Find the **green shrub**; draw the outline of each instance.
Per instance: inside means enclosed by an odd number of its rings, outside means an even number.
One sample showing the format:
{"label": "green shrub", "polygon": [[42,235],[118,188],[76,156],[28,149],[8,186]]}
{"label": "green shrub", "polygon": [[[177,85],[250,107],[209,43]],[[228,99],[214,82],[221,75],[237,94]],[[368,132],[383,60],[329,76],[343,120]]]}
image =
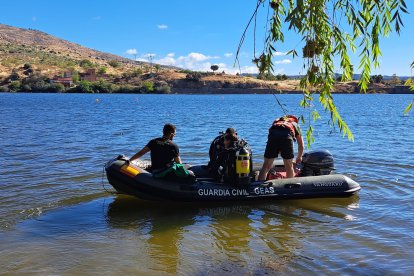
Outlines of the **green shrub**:
{"label": "green shrub", "polygon": [[143,70],[140,68],[135,68],[133,71],[133,76],[135,77],[139,76],[143,74]]}
{"label": "green shrub", "polygon": [[111,83],[103,81],[99,81],[92,84],[92,88],[94,92],[92,93],[111,93],[115,91],[115,86]]}
{"label": "green shrub", "polygon": [[155,92],[164,94],[168,94],[171,93],[171,87],[167,85],[163,85],[165,86],[156,87],[155,90]]}
{"label": "green shrub", "polygon": [[25,85],[22,85],[22,89],[20,89],[24,92],[31,92],[32,90],[31,86],[27,84],[23,84]]}
{"label": "green shrub", "polygon": [[5,86],[0,86],[0,92],[9,92],[9,88]]}
{"label": "green shrub", "polygon": [[75,83],[79,82],[80,79],[79,74],[76,70],[73,70],[72,73],[72,81]]}
{"label": "green shrub", "polygon": [[67,90],[67,92],[76,93],[94,93],[93,86],[91,82],[85,81],[80,81],[77,86],[71,88]]}
{"label": "green shrub", "polygon": [[185,69],[178,72],[188,74],[193,73],[193,71],[191,70]]}
{"label": "green shrub", "polygon": [[94,67],[94,65],[91,61],[87,59],[84,59],[79,62],[79,66],[83,68],[89,68]]}
{"label": "green shrub", "polygon": [[120,85],[116,91],[118,93],[141,93],[141,87],[129,85]]}
{"label": "green shrub", "polygon": [[16,72],[12,72],[10,76],[9,75],[9,80],[12,81],[20,80],[20,77],[18,73]]}
{"label": "green shrub", "polygon": [[61,83],[57,83],[50,85],[51,91],[52,92],[64,92],[65,90],[65,86]]}
{"label": "green shrub", "polygon": [[15,92],[20,91],[21,87],[21,82],[17,80],[16,81],[12,81],[9,85],[8,87],[11,92]]}
{"label": "green shrub", "polygon": [[120,89],[117,86],[111,83],[105,81],[93,82],[84,81],[80,81],[77,86],[71,88],[67,90],[66,91],[66,92],[75,93],[111,93],[116,92]]}
{"label": "green shrub", "polygon": [[23,71],[24,76],[25,75],[28,76],[34,73],[33,69],[31,68],[29,68]]}
{"label": "green shrub", "polygon": [[191,72],[186,75],[186,80],[198,82],[201,81],[202,75],[200,72]]}
{"label": "green shrub", "polygon": [[111,66],[111,67],[116,68],[120,67],[120,63],[119,62],[115,60],[112,60],[107,63]]}
{"label": "green shrub", "polygon": [[145,81],[141,83],[141,89],[143,93],[153,92],[154,90],[154,83],[151,81]]}
{"label": "green shrub", "polygon": [[27,91],[40,92],[45,92],[50,90],[50,86],[49,79],[45,76],[40,74],[40,73],[36,73],[26,78],[22,81],[22,84],[26,87],[24,88],[30,87],[30,90]]}
{"label": "green shrub", "polygon": [[100,67],[98,71],[98,74],[101,75],[108,73],[107,72],[107,68],[105,67]]}

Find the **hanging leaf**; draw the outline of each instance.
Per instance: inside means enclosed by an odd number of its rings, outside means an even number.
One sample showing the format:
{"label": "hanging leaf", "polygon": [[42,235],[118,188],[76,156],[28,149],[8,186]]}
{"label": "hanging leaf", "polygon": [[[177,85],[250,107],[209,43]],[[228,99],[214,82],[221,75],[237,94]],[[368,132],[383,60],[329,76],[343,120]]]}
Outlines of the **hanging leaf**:
{"label": "hanging leaf", "polygon": [[404,111],[404,114],[407,115],[409,113],[413,106],[413,100],[406,108]]}
{"label": "hanging leaf", "polygon": [[[338,0],[334,1],[326,0],[257,0],[257,4],[248,26],[257,14],[258,8],[262,4],[273,14],[265,20],[263,24],[270,24],[270,28],[266,27],[267,32],[264,37],[264,46],[261,55],[255,61],[261,75],[271,74],[274,70],[272,59],[278,49],[284,46],[284,30],[293,31],[302,37],[301,42],[296,47],[288,52],[294,59],[301,52],[303,59],[303,68],[305,73],[300,80],[303,98],[300,102],[300,106],[309,112],[309,127],[307,132],[308,146],[314,141],[311,121],[319,120],[321,116],[313,111],[313,93],[319,93],[319,101],[323,107],[330,114],[328,123],[333,129],[338,128],[341,134],[350,140],[354,139],[352,132],[337,110],[332,93],[335,81],[335,73],[337,69],[342,70],[342,80],[351,80],[355,69],[349,57],[349,51],[355,52],[359,51],[359,61],[358,68],[361,72],[361,77],[358,84],[362,92],[366,92],[371,79],[371,67],[377,68],[381,57],[380,38],[388,35],[393,31],[399,33],[403,24],[401,15],[407,13],[408,9],[404,0],[361,0],[357,1],[345,0]],[[237,57],[246,34],[246,29],[242,37],[236,56]],[[413,102],[406,109],[406,113],[411,110]],[[339,68],[335,67],[335,60],[339,60]],[[414,68],[414,62],[410,65]],[[263,4],[268,1],[269,5]]]}

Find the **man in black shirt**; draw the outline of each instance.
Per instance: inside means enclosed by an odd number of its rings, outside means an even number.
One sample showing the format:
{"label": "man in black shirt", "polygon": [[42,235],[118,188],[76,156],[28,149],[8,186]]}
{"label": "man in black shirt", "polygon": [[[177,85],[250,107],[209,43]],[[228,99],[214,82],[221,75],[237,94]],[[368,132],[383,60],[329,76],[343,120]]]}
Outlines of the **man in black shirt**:
{"label": "man in black shirt", "polygon": [[233,182],[234,179],[231,179],[232,173],[228,169],[235,166],[228,163],[234,161],[230,159],[231,150],[235,151],[236,144],[238,140],[236,133],[226,133],[223,138],[223,143],[224,147],[220,151],[216,159],[210,163],[210,168],[209,172],[212,177],[218,180],[228,182]]}
{"label": "man in black shirt", "polygon": [[220,154],[225,148],[224,140],[226,135],[229,134],[233,136],[233,133],[236,138],[237,138],[237,132],[232,128],[227,128],[227,129],[223,134],[221,131],[220,135],[215,138],[212,142],[209,149],[209,154],[210,160],[208,164],[209,167],[213,166],[212,165],[216,160]]}
{"label": "man in black shirt", "polygon": [[151,164],[152,172],[155,177],[164,177],[168,175],[173,175],[185,178],[192,174],[192,172],[187,170],[181,165],[182,163],[181,159],[179,155],[179,149],[177,145],[172,141],[176,133],[176,127],[171,124],[165,124],[163,130],[163,137],[153,139],[149,141],[147,145],[129,159],[130,162],[139,158],[145,154],[150,151],[151,153]]}

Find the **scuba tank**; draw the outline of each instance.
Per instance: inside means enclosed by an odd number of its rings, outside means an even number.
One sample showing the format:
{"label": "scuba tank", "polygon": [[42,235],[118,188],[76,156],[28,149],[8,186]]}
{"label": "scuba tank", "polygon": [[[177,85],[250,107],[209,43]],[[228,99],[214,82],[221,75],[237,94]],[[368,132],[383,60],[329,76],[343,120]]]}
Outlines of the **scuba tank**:
{"label": "scuba tank", "polygon": [[246,150],[243,146],[236,151],[236,156],[235,160],[236,166],[236,184],[241,185],[246,185],[250,184],[250,179],[251,163],[250,154],[248,150]]}

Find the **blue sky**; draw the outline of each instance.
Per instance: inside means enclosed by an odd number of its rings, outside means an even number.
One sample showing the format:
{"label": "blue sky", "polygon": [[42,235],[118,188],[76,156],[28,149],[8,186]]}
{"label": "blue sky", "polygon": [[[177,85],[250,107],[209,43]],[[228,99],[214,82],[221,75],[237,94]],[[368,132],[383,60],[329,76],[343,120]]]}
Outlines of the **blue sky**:
{"label": "blue sky", "polygon": [[[212,64],[218,64],[221,69],[231,74],[240,70],[233,66],[240,38],[256,4],[256,0],[220,0],[198,1],[194,0],[158,1],[133,1],[119,0],[115,1],[95,0],[49,1],[19,0],[21,1],[3,1],[0,23],[23,28],[30,28],[40,30],[66,40],[94,49],[134,59],[147,60],[150,55],[154,62],[195,70],[208,70]],[[414,4],[407,0],[411,14],[402,16],[405,25],[400,36],[393,34],[389,37],[381,40],[382,57],[380,69],[373,70],[372,74],[411,76],[412,72],[410,65],[414,60],[413,44],[414,40]],[[281,54],[274,58],[276,73],[294,75],[303,73],[303,58],[282,55],[293,47],[301,54],[301,38],[292,32],[285,34],[285,43],[276,47]],[[257,71],[251,61],[253,57],[253,32],[250,28],[240,54],[240,65],[243,73],[253,73]],[[262,50],[265,12],[263,9],[258,20],[256,51]],[[353,64],[358,64],[358,54],[352,57]]]}

